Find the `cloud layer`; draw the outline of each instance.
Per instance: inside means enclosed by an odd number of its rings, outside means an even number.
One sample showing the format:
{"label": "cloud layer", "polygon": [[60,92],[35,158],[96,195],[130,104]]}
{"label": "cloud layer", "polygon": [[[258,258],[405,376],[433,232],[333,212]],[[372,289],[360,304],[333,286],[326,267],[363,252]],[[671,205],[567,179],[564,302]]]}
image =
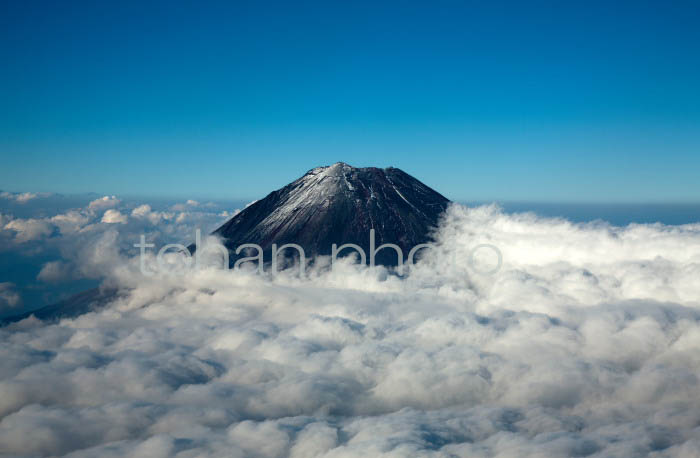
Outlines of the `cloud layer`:
{"label": "cloud layer", "polygon": [[[274,278],[205,267],[183,277],[163,275],[145,278],[138,273],[138,260],[125,256],[119,248],[119,223],[79,258],[87,265],[100,265],[107,284],[129,291],[102,311],[49,325],[30,318],[0,330],[0,453],[81,456],[330,456],[699,456],[700,447],[700,226],[632,225],[621,229],[600,223],[583,225],[526,214],[506,215],[494,207],[468,208],[452,206],[437,235],[440,249],[430,252],[404,279],[390,274],[382,267],[370,269],[344,262],[331,272],[317,266],[302,280],[289,271]],[[504,261],[496,275],[477,275],[468,260],[472,249],[482,243],[497,246]],[[163,221],[169,217],[140,206],[128,215],[128,220]],[[58,265],[45,268],[47,279],[63,271]]]}
{"label": "cloud layer", "polygon": [[[133,246],[142,234],[151,242],[161,244],[176,242],[188,244],[193,240],[196,227],[209,232],[229,218],[228,210],[236,208],[209,203],[203,205],[193,201],[183,204],[183,211],[171,210],[172,205],[162,203],[153,206],[139,202],[123,201],[115,196],[88,199],[84,196],[81,203],[79,197],[69,198],[53,195],[20,206],[6,204],[10,198],[0,199],[0,273],[9,272],[8,278],[0,278],[0,282],[14,282],[13,290],[20,298],[17,304],[35,308],[42,304],[38,293],[45,292],[44,305],[61,299],[53,292],[61,290],[76,292],[87,287],[81,280],[87,278],[100,279],[112,268],[113,260],[95,255],[112,243],[115,251],[123,255],[138,252]],[[0,314],[10,311],[23,312],[19,307],[0,307]],[[13,214],[19,207],[22,211],[21,216]],[[80,286],[71,288],[71,282],[78,282]],[[6,194],[14,199],[22,194]]]}

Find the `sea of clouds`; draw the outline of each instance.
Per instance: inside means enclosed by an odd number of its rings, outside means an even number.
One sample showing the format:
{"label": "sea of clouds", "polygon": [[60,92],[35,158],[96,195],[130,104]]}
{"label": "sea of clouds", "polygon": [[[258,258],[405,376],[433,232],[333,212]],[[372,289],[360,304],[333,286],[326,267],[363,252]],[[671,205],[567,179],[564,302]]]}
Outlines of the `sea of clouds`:
{"label": "sea of clouds", "polygon": [[[93,212],[81,226],[100,224],[80,253],[63,262],[74,272],[89,272],[123,291],[106,309],[51,324],[31,318],[0,328],[0,454],[27,455],[188,457],[213,456],[269,457],[454,456],[645,456],[700,457],[700,224],[611,226],[602,222],[583,224],[526,214],[505,214],[495,206],[451,206],[436,235],[438,246],[401,278],[382,267],[364,268],[345,260],[330,270],[320,261],[301,279],[292,268],[276,276],[254,274],[254,270],[224,271],[213,252],[206,264],[184,276],[162,273],[146,278],[139,271],[139,260],[126,247],[138,242],[137,232],[185,236],[193,227],[140,206],[124,212],[108,197],[52,223],[68,235],[83,213]],[[496,246],[502,255],[502,267],[492,275],[478,274],[469,258],[473,248],[481,244]],[[12,240],[46,236],[37,222],[3,220]],[[0,300],[12,302],[12,288],[0,286]],[[494,263],[486,250],[477,262]],[[47,279],[55,275],[53,267],[44,267]],[[221,242],[207,238],[210,249]]]}
{"label": "sea of clouds", "polygon": [[88,195],[66,196],[48,194],[0,192],[0,317],[16,314],[61,300],[73,293],[95,286],[113,269],[112,259],[100,251],[117,249],[120,253],[139,252],[132,246],[142,233],[150,242],[162,245],[173,242],[190,244],[196,227],[208,233],[230,218],[237,211],[231,202],[221,203],[189,201],[183,202],[159,201],[147,204],[137,199],[121,199],[114,196],[97,197]]}

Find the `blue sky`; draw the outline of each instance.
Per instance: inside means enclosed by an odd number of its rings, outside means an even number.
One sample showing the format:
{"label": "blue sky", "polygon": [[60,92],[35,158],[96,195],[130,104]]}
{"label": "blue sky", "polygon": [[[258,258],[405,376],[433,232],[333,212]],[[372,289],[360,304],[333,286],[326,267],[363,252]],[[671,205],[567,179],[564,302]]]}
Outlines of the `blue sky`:
{"label": "blue sky", "polygon": [[261,197],[314,167],[342,160],[356,166],[398,166],[455,200],[486,200],[624,202],[700,202],[700,5],[696,2],[454,2],[302,2],[227,2],[203,4],[199,2],[5,2],[0,13],[0,105],[0,190],[22,191],[82,192],[243,199]]}

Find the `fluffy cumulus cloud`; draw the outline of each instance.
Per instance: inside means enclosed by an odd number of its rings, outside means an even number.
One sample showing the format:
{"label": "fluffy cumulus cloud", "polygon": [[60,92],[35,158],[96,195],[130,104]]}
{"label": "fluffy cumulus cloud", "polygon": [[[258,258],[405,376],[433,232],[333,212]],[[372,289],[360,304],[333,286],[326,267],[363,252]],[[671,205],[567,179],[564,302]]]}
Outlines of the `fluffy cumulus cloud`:
{"label": "fluffy cumulus cloud", "polygon": [[80,232],[90,221],[90,218],[87,213],[76,210],[70,210],[65,213],[58,214],[48,219],[51,223],[57,227],[62,234],[72,234]]}
{"label": "fluffy cumulus cloud", "polygon": [[[274,277],[246,271],[227,271],[205,263],[183,276],[160,274],[146,278],[139,273],[139,260],[119,253],[117,227],[103,234],[92,255],[85,253],[83,261],[102,259],[106,285],[122,291],[106,308],[75,318],[47,324],[31,318],[0,329],[0,453],[12,455],[123,456],[258,456],[262,457],[459,456],[699,456],[700,441],[700,226],[578,224],[526,214],[506,215],[494,207],[468,208],[453,206],[436,234],[439,244],[401,278],[381,268],[363,268],[345,261],[329,270],[320,262],[301,279],[292,269]],[[485,275],[498,261],[496,247],[503,263],[496,273]],[[152,269],[156,261],[149,255],[145,263]],[[216,239],[206,240],[215,249]]]}
{"label": "fluffy cumulus cloud", "polygon": [[115,196],[104,196],[101,198],[97,199],[90,202],[88,206],[89,209],[97,211],[104,210],[116,207],[122,202]]}
{"label": "fluffy cumulus cloud", "polygon": [[96,236],[113,229],[113,225],[120,225],[119,233],[122,244],[121,248],[129,248],[137,241],[140,234],[146,234],[150,242],[166,236],[169,241],[189,243],[193,240],[196,227],[209,232],[238,211],[223,210],[218,206],[211,207],[206,205],[202,208],[179,212],[157,210],[146,204],[122,201],[115,196],[106,196],[90,202],[82,208],[73,208],[51,215],[45,215],[46,210],[40,211],[41,216],[20,218],[8,213],[0,212],[0,235],[12,239],[17,243],[38,242],[43,246],[36,245],[37,250],[43,249],[52,238],[66,255],[78,251],[77,243],[84,245]]}
{"label": "fluffy cumulus cloud", "polygon": [[15,240],[18,242],[25,242],[39,239],[47,237],[53,233],[53,227],[49,222],[42,219],[29,218],[25,219],[14,219],[5,224],[4,229],[15,233]]}
{"label": "fluffy cumulus cloud", "polygon": [[150,222],[151,224],[156,225],[166,222],[171,221],[176,218],[176,214],[172,212],[165,212],[153,211],[150,205],[146,204],[143,204],[134,209],[131,214],[132,217],[140,219],[144,219]]}
{"label": "fluffy cumulus cloud", "polygon": [[126,224],[128,220],[128,216],[123,214],[119,210],[113,209],[108,209],[104,214],[101,220],[102,223],[113,224]]}

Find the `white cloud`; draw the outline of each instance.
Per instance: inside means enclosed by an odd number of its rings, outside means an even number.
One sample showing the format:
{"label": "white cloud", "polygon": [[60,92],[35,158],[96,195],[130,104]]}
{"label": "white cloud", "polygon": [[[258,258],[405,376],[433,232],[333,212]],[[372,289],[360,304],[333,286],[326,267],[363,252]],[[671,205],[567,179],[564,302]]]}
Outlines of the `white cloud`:
{"label": "white cloud", "polygon": [[34,193],[30,192],[18,193],[12,193],[4,191],[5,192],[0,192],[0,198],[10,200],[22,204],[29,202],[31,200],[41,197],[46,197],[52,195],[49,193]]}
{"label": "white cloud", "polygon": [[[120,253],[133,252],[133,245],[143,233],[150,242],[164,243],[175,242],[187,244],[193,242],[195,229],[199,228],[204,233],[210,232],[224,222],[227,218],[218,214],[219,210],[204,209],[179,213],[155,210],[147,204],[124,203],[113,197],[105,197],[82,208],[75,208],[52,215],[46,216],[46,210],[41,208],[35,211],[38,216],[31,218],[17,218],[0,212],[0,250],[4,253],[12,252],[20,256],[33,256],[44,254],[54,258],[59,253],[69,263],[75,260],[76,254],[93,245],[103,233],[110,231],[118,224],[119,230],[118,244]],[[101,205],[116,205],[115,208],[108,209],[103,213],[94,210]]]}
{"label": "white cloud", "polygon": [[175,204],[170,208],[174,211],[179,212],[183,212],[193,208],[199,207],[201,205],[198,201],[190,199],[183,204],[182,203],[178,204]]}
{"label": "white cloud", "polygon": [[219,216],[223,218],[229,218],[229,219],[235,216],[242,211],[239,209],[237,209],[232,212],[225,210],[220,213]]}
{"label": "white cloud", "polygon": [[37,280],[48,283],[56,283],[64,281],[70,277],[70,271],[68,265],[61,261],[52,261],[44,264],[37,277]]}
{"label": "white cloud", "polygon": [[25,203],[29,201],[38,197],[38,195],[34,193],[25,192],[18,195],[15,198],[18,203]]}
{"label": "white cloud", "polygon": [[30,219],[15,219],[5,224],[4,229],[15,231],[15,240],[20,243],[39,239],[51,235],[53,231],[53,226],[49,223],[41,219],[28,218]]}
{"label": "white cloud", "polygon": [[151,222],[151,224],[156,225],[160,224],[164,221],[171,220],[176,216],[172,213],[168,212],[161,212],[153,211],[150,205],[145,204],[137,207],[132,211],[131,216],[137,218],[141,219],[145,219]]}
{"label": "white cloud", "polygon": [[123,214],[118,210],[112,209],[108,209],[104,214],[101,220],[102,223],[115,224],[126,224],[128,220],[127,216]]}
{"label": "white cloud", "polygon": [[117,207],[121,201],[115,196],[103,196],[103,197],[95,200],[89,203],[88,208],[92,210],[99,211],[111,208]]}
{"label": "white cloud", "polygon": [[15,289],[15,285],[10,282],[0,282],[0,313],[4,313],[21,305],[22,301],[21,297]]}
{"label": "white cloud", "polygon": [[50,218],[49,221],[58,227],[62,234],[70,234],[78,232],[89,223],[91,217],[80,211],[72,210],[63,214],[59,214]]}
{"label": "white cloud", "polygon": [[[344,262],[333,272],[311,267],[308,279],[298,279],[291,272],[272,278],[205,267],[184,277],[161,275],[145,278],[138,274],[138,260],[120,256],[118,225],[79,252],[85,271],[101,271],[109,285],[120,285],[125,293],[104,310],[50,325],[31,321],[0,329],[0,424],[0,453],[81,456],[612,456],[696,456],[699,452],[700,396],[700,225],[611,227],[606,225],[584,225],[526,215],[505,215],[493,207],[453,207],[438,232],[440,247],[403,278]],[[477,276],[469,266],[470,248],[483,243],[493,244],[503,253],[503,268],[493,276]]]}
{"label": "white cloud", "polygon": [[143,217],[148,217],[152,212],[151,206],[147,204],[144,204],[137,207],[132,211],[131,215],[138,218]]}

